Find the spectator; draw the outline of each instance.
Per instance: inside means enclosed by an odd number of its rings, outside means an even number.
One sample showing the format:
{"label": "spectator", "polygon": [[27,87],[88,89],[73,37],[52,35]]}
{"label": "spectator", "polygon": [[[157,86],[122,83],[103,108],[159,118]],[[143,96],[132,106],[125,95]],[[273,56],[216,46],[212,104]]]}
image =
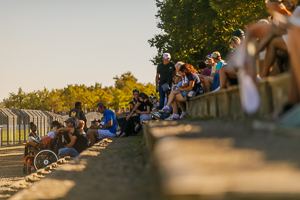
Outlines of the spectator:
{"label": "spectator", "polygon": [[186,63],[184,63],[181,61],[180,61],[176,63],[175,66],[176,72],[178,72],[181,66],[185,64]]}
{"label": "spectator", "polygon": [[[280,49],[286,51],[288,50],[287,46],[288,36],[286,33],[281,36],[277,36],[272,38],[267,47],[267,50],[264,64],[263,65],[262,72],[260,76],[263,77],[267,77],[269,74],[271,66],[273,65],[276,59],[276,53],[277,49]],[[267,10],[268,8],[267,12],[272,15],[274,11],[275,11],[287,16],[291,15],[291,14],[285,7],[282,3],[281,0],[266,0]],[[273,32],[272,35],[270,36],[273,36]]]}
{"label": "spectator", "polygon": [[133,92],[133,100],[129,103],[130,109],[130,113],[132,111],[138,101],[139,91],[138,89],[135,89],[131,92]]}
{"label": "spectator", "polygon": [[286,9],[292,13],[293,13],[296,7],[293,1],[291,0],[284,0],[283,3],[285,5]]}
{"label": "spectator", "polygon": [[234,33],[232,37],[235,36],[239,38],[241,42],[245,39],[245,36],[244,31],[240,30],[242,29],[237,29]]}
{"label": "spectator", "polygon": [[[193,66],[188,64],[186,64],[180,67],[179,73],[183,76],[182,86],[178,87],[178,90],[172,90],[167,104],[164,108],[160,110],[160,113],[170,113],[170,107],[172,103],[173,111],[173,115],[172,115],[168,118],[165,120],[176,120],[185,118],[189,115],[186,112],[186,107],[185,103],[186,101],[185,97],[188,91],[193,91],[197,93],[200,87],[200,79],[198,75],[197,74],[197,70],[195,70]],[[183,112],[179,118],[178,111],[178,104]]]}
{"label": "spectator", "polygon": [[[217,90],[223,89],[232,85],[237,85],[238,82],[237,77],[237,73],[234,69],[225,67],[222,67],[219,72],[219,87],[213,91],[219,91]],[[234,36],[230,38],[229,45],[229,46],[232,50],[232,52],[235,52],[235,50],[241,43],[240,39],[238,37]]]}
{"label": "spectator", "polygon": [[107,137],[115,137],[116,133],[117,125],[117,123],[115,115],[111,110],[107,109],[105,105],[102,103],[98,103],[97,108],[100,113],[104,115],[104,125],[100,125],[94,129],[92,129],[88,130],[88,134],[90,137],[91,145],[92,147],[95,143],[97,138],[98,139],[100,140]]}
{"label": "spectator", "polygon": [[86,132],[87,127],[86,126],[86,117],[83,111],[82,112],[82,107],[81,102],[76,102],[75,104],[75,108],[71,109],[69,113],[69,117],[75,117],[80,120],[83,120],[85,123],[85,128],[84,128]]}
{"label": "spectator", "polygon": [[[144,93],[140,93],[139,95],[139,99],[137,103],[131,112],[129,116],[128,115],[126,119],[127,121],[126,126],[124,132],[119,136],[122,137],[123,137],[131,135],[136,132],[135,129],[135,123],[142,124],[142,121],[150,119],[150,113],[152,106],[151,102],[149,100],[148,96]],[[136,113],[140,115],[141,116],[135,117],[131,116],[135,113]]]}
{"label": "spectator", "polygon": [[199,73],[199,77],[203,78],[207,76],[210,76],[211,72],[211,69],[209,68],[210,66],[207,61],[207,65],[203,60],[202,62],[201,60],[197,62],[197,67],[202,71],[200,75]]}
{"label": "spectator", "polygon": [[32,137],[37,138],[39,135],[35,132],[37,131],[37,127],[33,122],[30,122],[29,126],[30,124],[30,129],[31,131],[28,136],[28,137]]}
{"label": "spectator", "polygon": [[59,157],[61,158],[67,156],[69,156],[74,157],[78,155],[83,151],[88,148],[88,140],[84,131],[85,122],[82,120],[78,120],[76,121],[75,122],[75,129],[73,133],[69,132],[69,137],[71,138],[70,143],[68,143],[66,148],[63,148],[59,149],[58,154]]}
{"label": "spectator", "polygon": [[64,121],[66,126],[67,127],[62,127],[58,128],[55,132],[55,134],[53,138],[58,135],[58,133],[62,132],[63,136],[64,134],[64,139],[65,139],[67,143],[69,143],[71,139],[69,136],[74,132],[75,128],[75,123],[78,119],[74,117],[72,117],[68,118],[68,119]]}
{"label": "spectator", "polygon": [[204,91],[207,93],[211,91],[212,86],[215,73],[219,72],[219,71],[222,67],[224,62],[221,58],[221,57],[220,53],[216,51],[217,52],[213,52],[211,56],[214,62],[217,63],[216,70],[213,74],[213,71],[210,76],[206,77],[204,77],[203,83],[204,87]]}
{"label": "spectator", "polygon": [[[172,79],[175,72],[175,67],[174,63],[170,61],[171,59],[171,55],[168,53],[164,53],[163,56],[163,63],[160,63],[157,68],[156,81],[155,79],[156,86],[156,90],[159,91],[160,101],[160,109],[164,106],[164,102],[166,95],[165,96],[166,92],[168,96],[169,91],[166,90],[164,91],[162,86],[165,84],[168,84],[170,89],[170,87],[172,83]],[[160,79],[159,83],[158,80],[158,79]]]}
{"label": "spectator", "polygon": [[283,115],[284,114],[291,110],[295,105],[299,105],[300,101],[300,70],[299,66],[300,50],[300,42],[299,38],[300,32],[300,8],[299,1],[297,0],[293,0],[293,3],[297,6],[294,11],[290,21],[293,25],[289,32],[289,38],[288,44],[291,61],[291,74],[288,92],[287,104],[283,106],[281,110],[274,113],[273,118],[276,120],[280,119]]}

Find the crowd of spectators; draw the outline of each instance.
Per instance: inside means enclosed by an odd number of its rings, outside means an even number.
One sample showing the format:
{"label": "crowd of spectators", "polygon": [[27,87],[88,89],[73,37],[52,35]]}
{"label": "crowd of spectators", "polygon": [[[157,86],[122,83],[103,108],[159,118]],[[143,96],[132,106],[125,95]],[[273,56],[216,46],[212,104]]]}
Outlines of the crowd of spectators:
{"label": "crowd of spectators", "polygon": [[[102,102],[97,105],[98,112],[104,115],[100,121],[94,120],[89,128],[86,127],[86,119],[81,109],[81,103],[77,102],[74,109],[70,110],[70,117],[65,122],[65,127],[56,121],[51,124],[51,131],[40,140],[47,138],[54,139],[62,134],[64,144],[64,148],[59,148],[58,155],[62,157],[68,155],[75,156],[84,150],[89,146],[93,146],[97,141],[107,137],[118,137],[134,136],[139,132],[144,121],[152,118],[168,120],[177,120],[187,118],[188,114],[186,110],[186,102],[192,98],[205,93],[213,92],[227,88],[233,85],[238,85],[238,80],[239,68],[234,66],[230,65],[230,58],[226,61],[222,59],[221,55],[218,51],[214,51],[204,59],[197,62],[196,68],[190,64],[180,61],[175,64],[171,61],[171,57],[170,53],[163,53],[163,62],[158,65],[155,81],[157,93],[159,91],[159,100],[152,94],[149,96],[135,88],[132,92],[133,99],[129,104],[130,108],[122,123],[117,118],[114,112],[106,107]],[[289,20],[291,25],[280,25],[277,21],[276,15],[267,19],[263,19],[256,23],[245,28],[246,34],[240,29],[235,31],[229,41],[230,54],[223,57],[232,58],[234,54],[238,54],[239,50],[243,44],[247,42],[247,37],[252,37],[255,41],[256,52],[254,56],[259,60],[255,75],[255,81],[261,81],[261,79],[270,75],[275,62],[280,66],[282,62],[276,62],[278,55],[278,50],[286,51],[287,55],[291,58],[291,75],[288,102],[281,111],[284,113],[300,102],[300,69],[298,65],[299,52],[300,44],[298,39],[300,34],[300,9],[298,0],[287,1],[281,2],[281,0],[266,0],[267,11],[272,15],[276,12],[286,16],[292,16]],[[35,124],[30,124],[32,132],[28,135],[35,138],[38,137]]]}
{"label": "crowd of spectators", "polygon": [[[207,55],[205,60],[199,60],[195,68],[191,65],[181,61],[175,64],[171,60],[171,56],[168,52],[163,54],[163,62],[158,65],[155,83],[160,98],[159,103],[159,110],[155,109],[151,114],[157,118],[162,118],[166,120],[177,120],[185,118],[188,116],[185,105],[189,98],[197,96],[205,93],[214,92],[239,84],[238,76],[240,67],[246,68],[248,66],[235,66],[236,63],[232,60],[238,57],[243,57],[244,52],[250,53],[242,48],[249,48],[248,41],[254,41],[255,51],[253,57],[258,60],[258,65],[253,67],[251,76],[257,83],[265,77],[273,75],[277,75],[275,67],[279,73],[285,72],[296,67],[297,62],[292,60],[290,65],[287,59],[283,59],[283,57],[293,57],[294,51],[290,51],[289,41],[295,46],[290,37],[293,28],[296,33],[295,25],[299,27],[299,17],[300,9],[298,0],[284,0],[266,0],[266,11],[272,16],[267,19],[262,19],[255,23],[245,27],[244,31],[240,29],[236,30],[232,35],[229,41],[229,45],[230,51],[228,55],[223,56],[217,51],[212,52],[211,54]],[[280,17],[275,13],[279,13],[285,17],[291,16],[294,17],[294,26],[289,23],[282,25]],[[290,85],[295,86],[297,81],[295,81]],[[243,61],[246,65],[250,65],[247,61]],[[172,86],[174,87],[166,87],[166,85]]]}

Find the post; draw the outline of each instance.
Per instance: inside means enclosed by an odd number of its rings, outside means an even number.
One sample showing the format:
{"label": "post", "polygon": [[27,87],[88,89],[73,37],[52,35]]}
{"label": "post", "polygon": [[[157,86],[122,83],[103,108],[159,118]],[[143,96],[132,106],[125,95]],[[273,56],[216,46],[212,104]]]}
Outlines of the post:
{"label": "post", "polygon": [[2,132],[3,134],[2,129],[2,125],[0,125],[0,149],[2,146],[2,141],[3,135]]}
{"label": "post", "polygon": [[[22,98],[20,95],[19,99],[20,97],[20,106],[18,118],[19,118],[19,144],[21,144],[21,116],[20,118],[21,114],[21,106]],[[24,135],[25,137],[25,134]]]}

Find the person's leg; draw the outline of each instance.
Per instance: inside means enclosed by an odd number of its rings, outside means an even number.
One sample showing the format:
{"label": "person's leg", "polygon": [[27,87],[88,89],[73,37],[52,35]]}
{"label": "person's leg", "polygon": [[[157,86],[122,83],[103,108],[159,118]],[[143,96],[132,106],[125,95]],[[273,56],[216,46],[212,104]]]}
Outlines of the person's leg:
{"label": "person's leg", "polygon": [[139,124],[139,118],[140,120],[139,116],[131,116],[128,121],[127,120],[126,126],[124,131],[120,137],[123,137],[131,135],[134,131],[134,130],[135,127],[134,122],[138,122]]}
{"label": "person's leg", "polygon": [[169,96],[167,106],[169,106],[170,108],[170,106],[174,100],[176,95],[177,94],[181,92],[177,90],[172,90]]}
{"label": "person's leg", "polygon": [[95,144],[96,140],[97,137],[98,139],[99,132],[98,134],[98,129],[90,129],[88,130],[88,134],[90,137],[91,146],[93,146]]}
{"label": "person's leg", "polygon": [[176,98],[175,99],[177,103],[180,107],[183,113],[187,112],[186,111],[186,103],[185,105],[186,100],[181,96],[183,95],[176,95]]}
{"label": "person's leg", "polygon": [[66,156],[76,157],[76,156],[80,154],[73,148],[61,148],[60,150],[59,148],[58,155],[61,159],[62,158]]}
{"label": "person's leg", "polygon": [[176,114],[178,114],[178,106],[176,101],[173,101],[172,103],[173,111],[173,115]]}
{"label": "person's leg", "polygon": [[103,139],[109,137],[115,137],[115,134],[110,132],[111,131],[107,130],[100,129],[98,130],[99,134],[98,138],[101,139]]}
{"label": "person's leg", "polygon": [[299,65],[300,51],[300,42],[299,37],[300,31],[300,27],[293,27],[290,32],[289,35],[289,51],[291,62],[291,75],[289,88],[288,93],[288,104],[294,105],[300,103],[300,69]]}
{"label": "person's leg", "polygon": [[159,85],[159,98],[160,96],[159,103],[160,101],[159,109],[162,109],[164,107],[165,93],[163,90],[161,85]]}
{"label": "person's leg", "polygon": [[261,77],[267,77],[269,73],[270,67],[274,64],[276,57],[276,50],[278,49],[287,50],[287,46],[282,37],[280,36],[281,37],[277,37],[273,38],[269,45],[268,44],[267,51],[265,61],[264,63],[262,72]]}
{"label": "person's leg", "polygon": [[220,89],[222,89],[226,88],[226,84],[228,80],[225,72],[225,67],[222,67],[219,72],[220,85]]}
{"label": "person's leg", "polygon": [[205,77],[203,81],[203,84],[205,93],[207,93],[211,91],[211,84],[212,86],[211,81],[210,79],[213,79],[213,77],[208,76],[210,77]]}

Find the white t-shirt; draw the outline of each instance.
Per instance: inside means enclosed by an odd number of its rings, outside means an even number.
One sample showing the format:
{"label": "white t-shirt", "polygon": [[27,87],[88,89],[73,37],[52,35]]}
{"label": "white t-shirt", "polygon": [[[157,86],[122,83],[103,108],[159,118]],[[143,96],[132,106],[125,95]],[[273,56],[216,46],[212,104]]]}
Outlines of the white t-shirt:
{"label": "white t-shirt", "polygon": [[55,136],[55,133],[56,132],[52,131],[48,133],[47,132],[47,136],[52,138],[52,140]]}
{"label": "white t-shirt", "polygon": [[211,73],[215,73],[216,69],[217,63],[213,63],[215,64],[211,67]]}
{"label": "white t-shirt", "polygon": [[182,80],[182,86],[190,81],[189,80],[187,77],[188,76],[184,76]]}

